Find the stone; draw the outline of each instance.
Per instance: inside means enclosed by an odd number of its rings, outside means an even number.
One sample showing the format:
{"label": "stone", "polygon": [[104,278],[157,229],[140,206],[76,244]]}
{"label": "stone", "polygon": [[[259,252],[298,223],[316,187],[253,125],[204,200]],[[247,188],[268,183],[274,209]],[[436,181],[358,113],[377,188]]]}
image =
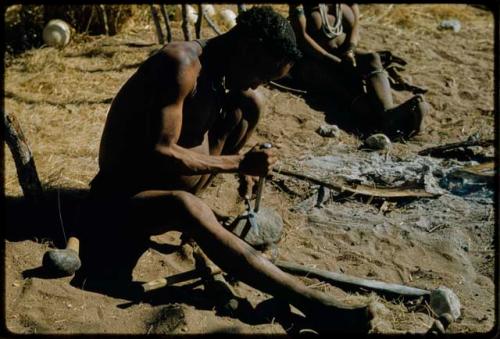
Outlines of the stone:
{"label": "stone", "polygon": [[390,149],[392,144],[390,140],[385,134],[379,133],[378,134],[374,134],[368,137],[365,141],[365,146],[370,149],[375,150],[386,150]]}
{"label": "stone", "polygon": [[233,233],[240,237],[254,247],[261,247],[277,243],[281,237],[283,229],[283,221],[280,215],[276,213],[273,209],[262,207],[255,215],[256,227],[251,227],[248,217],[242,216],[233,230]]}
{"label": "stone", "polygon": [[433,311],[439,316],[449,313],[452,317],[454,321],[459,318],[461,314],[460,310],[461,306],[460,302],[458,298],[453,291],[446,287],[440,285],[440,287],[432,291],[430,297],[430,305]]}
{"label": "stone", "polygon": [[320,136],[327,137],[338,137],[340,132],[340,130],[337,125],[333,125],[325,124],[326,125],[321,125],[316,131]]}
{"label": "stone", "polygon": [[449,29],[454,31],[455,33],[460,31],[461,29],[461,24],[459,20],[453,19],[449,19],[451,20],[442,20],[439,25],[438,28],[442,30]]}

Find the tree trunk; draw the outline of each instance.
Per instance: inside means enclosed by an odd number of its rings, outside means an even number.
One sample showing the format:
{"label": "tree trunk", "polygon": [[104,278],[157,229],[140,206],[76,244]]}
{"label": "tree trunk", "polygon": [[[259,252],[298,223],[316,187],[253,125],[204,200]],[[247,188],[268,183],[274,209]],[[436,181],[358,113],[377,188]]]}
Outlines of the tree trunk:
{"label": "tree trunk", "polygon": [[16,167],[19,181],[25,197],[30,200],[36,203],[41,202],[43,195],[43,191],[37,172],[33,156],[18,122],[17,121],[14,116],[4,113],[5,135],[5,140],[12,153]]}

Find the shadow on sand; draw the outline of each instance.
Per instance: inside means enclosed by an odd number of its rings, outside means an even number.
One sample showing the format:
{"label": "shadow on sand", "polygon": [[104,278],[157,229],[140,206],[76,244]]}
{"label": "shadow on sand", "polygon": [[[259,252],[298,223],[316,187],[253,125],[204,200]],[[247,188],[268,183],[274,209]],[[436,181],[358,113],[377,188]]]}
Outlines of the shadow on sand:
{"label": "shadow on sand", "polygon": [[[370,119],[370,114],[356,114],[349,111],[349,102],[345,102],[345,100],[336,96],[332,93],[307,91],[298,83],[290,77],[286,77],[274,82],[292,89],[297,89],[301,91],[305,91],[308,93],[299,94],[304,100],[308,106],[317,111],[323,112],[325,118],[325,122],[332,125],[336,125],[341,129],[349,133],[353,134],[362,138],[367,136],[376,132],[375,126],[379,124],[374,118]],[[280,87],[276,89],[286,91]]]}

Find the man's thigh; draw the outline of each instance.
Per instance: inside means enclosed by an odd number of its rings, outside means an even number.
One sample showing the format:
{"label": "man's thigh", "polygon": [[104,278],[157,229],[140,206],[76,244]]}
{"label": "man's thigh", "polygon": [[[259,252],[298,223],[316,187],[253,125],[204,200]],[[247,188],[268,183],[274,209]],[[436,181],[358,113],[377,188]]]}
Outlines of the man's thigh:
{"label": "man's thigh", "polygon": [[108,197],[87,202],[83,209],[80,230],[81,245],[80,254],[84,271],[91,275],[105,276],[130,275],[141,254],[149,247],[149,239],[151,235],[161,234],[171,230],[183,231],[188,229],[193,219],[191,215],[194,211],[189,211],[186,206],[190,199],[199,199],[189,193],[180,191],[143,191],[131,197]]}

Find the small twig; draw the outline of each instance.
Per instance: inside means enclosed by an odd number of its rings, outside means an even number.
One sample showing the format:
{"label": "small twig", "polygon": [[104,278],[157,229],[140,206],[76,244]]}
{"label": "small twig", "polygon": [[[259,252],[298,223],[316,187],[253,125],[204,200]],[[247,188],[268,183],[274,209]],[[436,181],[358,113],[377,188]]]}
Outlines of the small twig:
{"label": "small twig", "polygon": [[109,28],[108,19],[105,7],[105,5],[101,5],[103,4],[99,5],[100,9],[101,9],[102,13],[103,22],[106,35],[109,36]]}
{"label": "small twig", "polygon": [[87,24],[85,31],[86,35],[88,33],[91,23],[95,15],[95,7],[93,6],[91,6],[91,12],[88,23]]}
{"label": "small twig", "polygon": [[303,90],[301,90],[285,86],[277,83],[273,81],[269,81],[269,84],[279,89],[287,91],[292,93],[301,95],[306,94],[307,94],[307,91]]}
{"label": "small twig", "polygon": [[64,239],[66,245],[67,243],[67,239],[65,231],[64,226],[61,209],[61,208],[60,189],[58,187],[57,191],[57,195],[58,209],[59,219],[62,231],[62,232]]}
{"label": "small twig", "polygon": [[441,224],[439,225],[438,225],[428,230],[428,233],[432,233],[436,231],[437,230],[444,228],[446,228],[449,226],[445,224]]}

